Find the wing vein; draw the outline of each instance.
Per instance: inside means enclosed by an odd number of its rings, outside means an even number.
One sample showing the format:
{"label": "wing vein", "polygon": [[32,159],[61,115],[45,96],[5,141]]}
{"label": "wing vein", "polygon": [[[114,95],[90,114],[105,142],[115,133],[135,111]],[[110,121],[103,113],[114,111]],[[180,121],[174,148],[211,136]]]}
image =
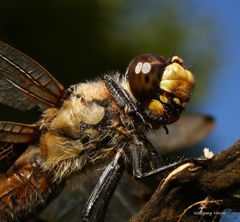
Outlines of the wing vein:
{"label": "wing vein", "polygon": [[16,88],[35,98],[42,102],[46,103],[50,106],[52,106],[50,107],[54,106],[53,104],[48,102],[48,101],[43,99],[43,98],[36,96],[38,95],[33,94],[29,91],[26,90],[15,83],[9,79],[5,78],[4,78],[6,81]]}
{"label": "wing vein", "polygon": [[1,42],[0,43],[0,102],[4,104],[20,110],[28,110],[38,106],[42,111],[48,108],[55,106],[58,102],[61,97],[64,93],[64,88],[46,69],[29,57],[23,53]]}
{"label": "wing vein", "polygon": [[25,70],[20,67],[15,63],[13,62],[5,56],[1,54],[0,53],[0,57],[5,61],[14,67],[27,77],[29,79],[35,83],[36,84],[40,86],[41,86],[38,82],[33,79],[35,78],[32,78],[32,76],[28,74]]}
{"label": "wing vein", "polygon": [[[36,81],[41,78],[43,75],[44,77],[44,73],[43,73],[36,78],[36,79],[31,76],[30,73],[25,70],[15,63],[5,56],[1,54],[0,55],[0,56],[4,61],[8,63],[14,67],[19,71],[27,78],[32,82],[37,85],[44,91],[48,93],[49,93],[55,97],[56,97],[56,94],[55,94],[50,90],[47,88],[42,88],[45,86],[54,79],[50,78],[48,82],[47,83],[42,85],[38,83],[40,82]],[[36,68],[32,69],[34,70],[30,70],[32,71],[36,70]],[[3,71],[7,72],[6,70]]]}

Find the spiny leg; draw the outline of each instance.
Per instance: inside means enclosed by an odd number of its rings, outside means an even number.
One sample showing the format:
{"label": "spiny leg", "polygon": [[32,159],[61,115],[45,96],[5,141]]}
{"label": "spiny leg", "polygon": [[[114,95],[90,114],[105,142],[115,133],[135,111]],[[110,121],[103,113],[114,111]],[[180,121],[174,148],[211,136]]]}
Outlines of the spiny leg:
{"label": "spiny leg", "polygon": [[[152,160],[156,159],[156,162],[151,170],[147,172],[143,166],[143,157],[144,149],[149,149],[151,145],[150,141],[147,148],[144,143],[136,136],[135,135],[134,140],[131,149],[132,149],[133,169],[133,175],[137,178],[142,178],[150,176],[157,173],[163,172],[163,171],[177,167],[187,162],[189,162],[201,164],[206,160],[205,158],[187,159],[180,160],[173,163],[171,163],[167,165],[163,165],[162,159],[161,158],[157,152],[152,152],[150,158]],[[152,150],[154,150],[154,147],[151,147]]]}
{"label": "spiny leg", "polygon": [[138,139],[143,142],[142,147],[144,143],[144,146],[148,153],[150,160],[152,164],[153,169],[161,167],[164,163],[164,161],[162,157],[153,146],[149,140],[147,139],[145,135],[140,135],[142,136]]}
{"label": "spiny leg", "polygon": [[[96,221],[104,221],[104,218],[107,207],[114,191],[119,182],[119,181],[122,176],[125,166],[125,154],[122,149],[120,150],[119,150],[115,156],[114,160],[108,165],[102,174],[99,180],[86,204],[85,208],[83,212],[83,221],[85,222],[90,221],[92,215],[96,215]],[[98,209],[94,207],[98,204],[99,203]]]}
{"label": "spiny leg", "polygon": [[145,124],[146,124],[146,122],[144,118],[140,112],[139,112],[137,107],[128,93],[128,92],[125,91],[119,83],[110,76],[105,74],[104,79],[105,84],[113,98],[116,103],[119,107],[125,111],[125,113],[130,115],[135,116]]}

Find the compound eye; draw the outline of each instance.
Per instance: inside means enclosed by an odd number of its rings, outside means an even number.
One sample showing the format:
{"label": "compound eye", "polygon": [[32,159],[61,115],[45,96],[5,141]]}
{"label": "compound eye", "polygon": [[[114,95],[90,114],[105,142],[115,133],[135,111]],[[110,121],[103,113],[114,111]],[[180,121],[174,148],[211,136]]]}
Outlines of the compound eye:
{"label": "compound eye", "polygon": [[134,58],[131,62],[128,68],[126,73],[129,83],[129,85],[134,97],[141,103],[146,102],[149,100],[154,98],[155,93],[159,91],[159,84],[161,80],[165,68],[169,63],[169,61],[163,57],[150,54],[143,54]]}

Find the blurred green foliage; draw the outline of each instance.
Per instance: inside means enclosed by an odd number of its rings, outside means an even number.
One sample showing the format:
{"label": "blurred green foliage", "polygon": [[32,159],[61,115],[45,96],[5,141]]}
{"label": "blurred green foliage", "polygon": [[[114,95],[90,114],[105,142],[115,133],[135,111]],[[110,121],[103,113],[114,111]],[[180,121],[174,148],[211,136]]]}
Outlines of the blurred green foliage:
{"label": "blurred green foliage", "polygon": [[126,1],[92,0],[85,1],[81,0],[36,1],[28,0],[23,1],[15,0],[4,0],[0,2],[1,11],[0,18],[1,22],[0,35],[0,40],[13,46],[36,60],[46,68],[66,87],[70,85],[108,72],[117,70],[124,73],[128,63],[137,54],[147,52],[159,54],[169,57],[175,53],[183,57],[188,65],[193,65],[192,69],[196,77],[198,86],[194,95],[200,95],[201,90],[206,88],[207,79],[211,74],[216,63],[216,56],[219,52],[214,29],[214,22],[209,15],[198,15],[194,2],[189,0],[183,3],[178,1],[156,1],[132,0]]}

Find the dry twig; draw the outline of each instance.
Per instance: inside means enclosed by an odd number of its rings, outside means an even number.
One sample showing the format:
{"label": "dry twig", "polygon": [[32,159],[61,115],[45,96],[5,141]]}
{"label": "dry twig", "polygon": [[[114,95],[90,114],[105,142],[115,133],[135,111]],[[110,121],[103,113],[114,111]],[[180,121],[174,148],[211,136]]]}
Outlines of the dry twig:
{"label": "dry twig", "polygon": [[182,221],[186,222],[203,221],[219,221],[225,209],[230,209],[234,211],[240,211],[240,140],[224,151],[216,155],[211,159],[204,161],[202,165],[197,165],[188,163],[181,166],[170,173],[163,183],[161,183],[155,192],[138,214],[131,218],[130,222],[143,222],[154,221],[163,222]]}

